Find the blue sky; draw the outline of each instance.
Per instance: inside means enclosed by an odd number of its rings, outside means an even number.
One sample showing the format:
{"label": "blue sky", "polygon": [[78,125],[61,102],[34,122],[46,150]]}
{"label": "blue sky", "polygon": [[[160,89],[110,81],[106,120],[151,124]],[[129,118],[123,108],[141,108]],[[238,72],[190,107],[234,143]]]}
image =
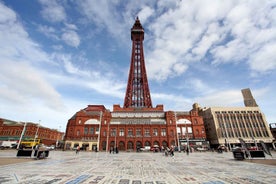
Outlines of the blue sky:
{"label": "blue sky", "polygon": [[250,88],[254,97],[267,119],[268,123],[276,123],[275,99],[276,79],[276,1],[214,0],[178,0],[159,1],[155,0],[128,1],[86,0],[79,1],[63,0],[5,0],[0,0],[0,117],[18,121],[41,122],[42,126],[65,130],[68,119],[76,112],[90,104],[101,104],[112,111],[113,104],[123,105],[128,76],[131,52],[130,30],[138,16],[145,30],[144,51],[147,73],[153,106],[164,104],[164,110],[176,110],[189,111],[195,102],[199,103],[201,107],[218,106],[244,106],[241,89]]}

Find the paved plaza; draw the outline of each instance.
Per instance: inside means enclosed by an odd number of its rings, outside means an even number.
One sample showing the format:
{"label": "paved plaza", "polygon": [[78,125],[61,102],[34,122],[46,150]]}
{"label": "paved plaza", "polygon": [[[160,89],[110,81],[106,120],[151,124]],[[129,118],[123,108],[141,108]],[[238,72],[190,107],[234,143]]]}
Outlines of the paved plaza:
{"label": "paved plaza", "polygon": [[[155,153],[149,152],[145,153],[125,152],[121,152],[118,154],[113,154],[102,152],[81,152],[77,155],[72,151],[51,151],[48,159],[38,160],[33,160],[28,162],[5,165],[0,165],[0,184],[6,184],[16,183],[25,184],[77,184],[81,183],[98,184],[182,184],[186,183],[194,184],[199,183],[204,184],[243,183],[269,184],[276,183],[276,166],[271,165],[257,164],[252,162],[240,161],[234,160],[231,152],[221,154],[214,152],[201,152],[191,153],[188,155],[176,152],[174,157],[166,157],[161,153]],[[0,151],[0,158],[16,157],[16,150]],[[275,151],[272,156],[276,158]],[[272,159],[269,155],[266,159]]]}

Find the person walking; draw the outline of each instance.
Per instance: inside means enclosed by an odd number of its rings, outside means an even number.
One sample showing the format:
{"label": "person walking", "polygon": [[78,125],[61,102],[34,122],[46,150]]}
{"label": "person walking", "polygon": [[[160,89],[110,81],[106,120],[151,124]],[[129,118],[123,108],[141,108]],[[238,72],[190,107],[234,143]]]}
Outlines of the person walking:
{"label": "person walking", "polygon": [[173,158],[174,155],[174,146],[171,146],[170,153]]}
{"label": "person walking", "polygon": [[77,146],[76,150],[76,154],[79,154],[80,148],[80,146]]}

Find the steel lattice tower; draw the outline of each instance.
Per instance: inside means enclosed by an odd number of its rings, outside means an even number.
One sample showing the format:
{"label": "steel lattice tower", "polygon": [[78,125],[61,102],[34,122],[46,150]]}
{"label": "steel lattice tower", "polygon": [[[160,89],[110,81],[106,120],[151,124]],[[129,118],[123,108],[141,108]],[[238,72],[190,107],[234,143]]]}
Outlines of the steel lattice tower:
{"label": "steel lattice tower", "polygon": [[128,81],[125,98],[124,103],[124,108],[133,107],[142,108],[140,107],[152,108],[152,104],[151,99],[148,83],[145,65],[143,49],[144,31],[144,30],[140,22],[138,16],[131,30],[132,50],[131,62],[130,67]]}

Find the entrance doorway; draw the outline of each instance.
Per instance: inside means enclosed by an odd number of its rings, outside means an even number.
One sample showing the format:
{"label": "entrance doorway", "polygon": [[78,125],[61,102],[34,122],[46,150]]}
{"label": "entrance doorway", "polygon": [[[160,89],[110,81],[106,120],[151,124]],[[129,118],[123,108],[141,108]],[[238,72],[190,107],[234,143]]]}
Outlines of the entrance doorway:
{"label": "entrance doorway", "polygon": [[92,147],[92,151],[98,152],[96,151],[98,151],[97,148],[97,144],[93,144]]}

